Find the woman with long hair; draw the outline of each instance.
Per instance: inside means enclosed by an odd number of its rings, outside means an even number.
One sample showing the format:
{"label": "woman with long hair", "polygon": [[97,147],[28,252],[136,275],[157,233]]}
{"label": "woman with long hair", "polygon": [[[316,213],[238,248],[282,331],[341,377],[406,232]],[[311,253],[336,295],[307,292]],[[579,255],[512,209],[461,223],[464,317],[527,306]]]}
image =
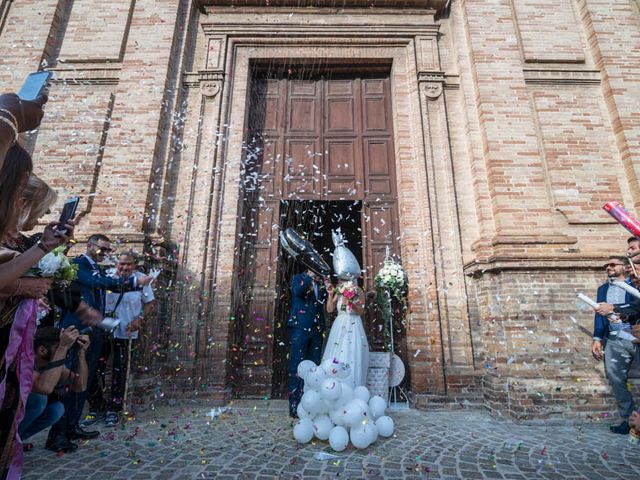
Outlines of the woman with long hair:
{"label": "woman with long hair", "polygon": [[25,187],[22,192],[18,205],[20,210],[17,228],[18,231],[31,231],[36,227],[39,220],[46,214],[50,213],[51,209],[58,197],[57,193],[44,181],[35,174],[31,174]]}
{"label": "woman with long hair", "polygon": [[[27,101],[19,99],[16,94],[2,94],[0,98],[0,241],[8,230],[17,226],[17,215],[16,202],[29,176],[22,169],[27,166],[30,174],[31,168],[31,158],[25,150],[16,143],[19,133],[32,130],[38,127],[43,116],[42,105],[47,101],[46,97],[41,97],[34,101]],[[56,223],[52,222],[46,227],[40,240],[33,246],[22,254],[9,258],[0,258],[0,288],[10,284],[24,274],[29,268],[35,264],[49,251],[58,246],[67,242],[72,235],[74,223],[71,221],[66,227],[68,232],[64,234],[56,229]],[[18,178],[22,172],[22,177]]]}
{"label": "woman with long hair", "polygon": [[[17,431],[31,387],[34,360],[33,343],[39,299],[44,296],[50,284],[50,279],[32,279],[41,284],[32,295],[20,290],[23,281],[18,280],[17,288],[6,298],[0,298],[0,478],[19,478],[22,464],[22,449]],[[43,254],[57,246],[65,235],[55,233],[52,225],[49,235],[46,230],[42,238],[31,246],[28,238],[18,233],[18,226],[26,227],[34,226],[43,210],[42,205],[35,203],[51,195],[44,183],[32,182],[32,188],[28,188],[33,166],[30,155],[19,145],[15,144],[10,147],[0,172],[0,233],[3,246],[0,250],[0,268],[5,268],[34,249],[39,250]]]}

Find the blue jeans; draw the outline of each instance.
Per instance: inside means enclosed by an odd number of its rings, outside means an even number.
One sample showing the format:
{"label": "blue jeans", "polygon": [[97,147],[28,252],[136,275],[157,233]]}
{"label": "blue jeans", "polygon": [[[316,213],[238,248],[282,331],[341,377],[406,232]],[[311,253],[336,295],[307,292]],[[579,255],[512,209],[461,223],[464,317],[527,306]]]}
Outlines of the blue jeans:
{"label": "blue jeans", "polygon": [[304,360],[310,360],[319,365],[321,358],[321,352],[323,341],[323,336],[318,330],[313,327],[311,332],[300,328],[290,328],[290,348],[289,371],[289,380],[288,393],[290,406],[295,407],[299,403],[302,396],[304,383],[303,380],[298,377],[297,372],[298,365]]}
{"label": "blue jeans", "polygon": [[[58,422],[52,426],[49,434],[49,438],[54,439],[57,435],[66,434],[75,429],[78,425],[81,418],[88,393],[88,389],[82,392],[70,392],[64,396],[64,404],[65,412]],[[88,374],[87,385],[91,385],[94,377],[97,371],[103,343],[105,339],[104,333],[100,328],[94,327],[91,336],[91,343],[86,354],[86,360],[88,368]],[[75,349],[72,349],[68,357],[67,368],[74,370],[77,362],[77,357],[75,354]],[[66,328],[69,325],[61,325]]]}
{"label": "blue jeans", "polygon": [[19,426],[19,435],[23,441],[56,423],[64,415],[64,407],[62,403],[57,401],[49,404],[47,395],[41,394],[31,393],[28,398],[25,409],[25,414]]}

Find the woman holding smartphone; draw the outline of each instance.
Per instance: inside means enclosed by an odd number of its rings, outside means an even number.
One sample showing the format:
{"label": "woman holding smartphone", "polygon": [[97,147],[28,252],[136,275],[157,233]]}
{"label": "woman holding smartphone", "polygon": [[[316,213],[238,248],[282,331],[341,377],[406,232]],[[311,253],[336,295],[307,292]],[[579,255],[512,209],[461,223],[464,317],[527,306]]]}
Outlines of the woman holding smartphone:
{"label": "woman holding smartphone", "polygon": [[[33,101],[21,100],[15,93],[0,95],[0,241],[9,229],[17,224],[17,201],[25,186],[32,169],[32,161],[30,156],[17,142],[19,133],[32,130],[39,126],[43,115],[42,107],[47,100],[46,96],[41,96]],[[67,232],[63,233],[56,230],[57,223],[53,222],[47,225],[39,242],[23,253],[10,259],[0,259],[0,288],[10,284],[21,276],[47,253],[56,247],[65,243],[72,237],[74,223],[70,220]]]}
{"label": "woman holding smartphone", "polygon": [[[23,299],[11,312],[4,312],[0,321],[0,447],[0,479],[10,475],[19,476],[21,468],[20,454],[16,431],[31,385],[31,375],[33,367],[33,336],[36,321],[37,299]],[[17,227],[19,215],[18,201],[32,172],[32,160],[28,152],[16,143],[18,132],[35,129],[40,122],[44,100],[40,103],[22,101],[12,94],[0,96],[0,240],[5,241],[7,233]],[[21,253],[9,251],[0,256],[0,288],[7,286],[19,278],[45,255],[56,247],[67,242],[73,233],[74,224],[71,220],[65,227],[65,233],[56,230],[57,222],[50,223],[36,243]]]}

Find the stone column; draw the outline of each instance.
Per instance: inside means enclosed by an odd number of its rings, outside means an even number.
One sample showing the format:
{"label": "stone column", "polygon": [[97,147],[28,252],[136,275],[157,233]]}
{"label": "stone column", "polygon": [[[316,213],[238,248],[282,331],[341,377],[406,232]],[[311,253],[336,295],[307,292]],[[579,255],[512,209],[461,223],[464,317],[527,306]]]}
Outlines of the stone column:
{"label": "stone column", "polygon": [[222,101],[224,93],[224,62],[226,43],[226,37],[206,38],[207,50],[207,61],[204,70],[185,74],[184,85],[188,90],[188,110],[186,114],[184,145],[185,152],[192,160],[180,167],[174,219],[181,218],[173,228],[181,235],[181,251],[178,275],[177,303],[172,321],[173,337],[184,343],[176,352],[176,357],[188,367],[193,376],[189,383],[201,394],[222,397],[226,371],[222,363],[226,355],[226,336],[219,336],[220,329],[214,325],[210,310],[210,302],[214,301],[216,288],[213,273],[215,262],[219,201],[222,180],[221,151],[224,142],[225,128],[221,126]]}
{"label": "stone column", "polygon": [[432,234],[432,241],[435,269],[437,299],[441,328],[441,337],[447,389],[463,389],[470,381],[459,376],[462,374],[470,375],[473,371],[473,360],[466,293],[462,267],[463,263],[451,151],[449,140],[447,115],[444,94],[445,75],[441,72],[433,71],[421,71],[418,76],[425,151],[425,167],[427,175]]}

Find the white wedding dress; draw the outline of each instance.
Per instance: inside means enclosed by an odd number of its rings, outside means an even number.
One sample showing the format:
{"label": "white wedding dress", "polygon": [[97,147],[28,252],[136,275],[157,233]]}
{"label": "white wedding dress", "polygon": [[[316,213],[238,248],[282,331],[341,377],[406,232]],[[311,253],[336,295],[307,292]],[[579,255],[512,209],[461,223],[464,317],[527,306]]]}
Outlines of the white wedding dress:
{"label": "white wedding dress", "polygon": [[342,297],[340,297],[337,304],[338,314],[331,328],[322,360],[330,360],[350,364],[350,376],[344,381],[354,388],[358,386],[366,385],[367,374],[369,362],[369,346],[360,315],[342,309]]}

